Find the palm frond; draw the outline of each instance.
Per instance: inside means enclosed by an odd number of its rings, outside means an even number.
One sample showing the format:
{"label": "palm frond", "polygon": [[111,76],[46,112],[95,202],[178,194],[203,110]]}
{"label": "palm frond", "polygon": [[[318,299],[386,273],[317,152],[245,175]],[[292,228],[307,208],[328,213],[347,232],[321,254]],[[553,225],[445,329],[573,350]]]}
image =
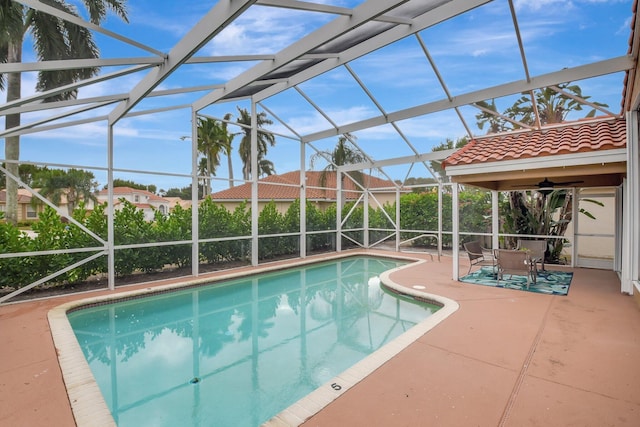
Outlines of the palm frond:
{"label": "palm frond", "polygon": [[[98,58],[99,51],[92,38],[90,31],[83,27],[68,22],[48,14],[36,11],[31,16],[30,29],[32,33],[37,57],[42,61],[52,60]],[[97,67],[79,69],[44,71],[39,72],[36,90],[45,91],[97,75],[98,69]],[[77,10],[64,2],[52,0],[51,5],[70,14],[78,16]],[[44,101],[55,101],[75,98],[78,90],[73,90],[50,97]]]}

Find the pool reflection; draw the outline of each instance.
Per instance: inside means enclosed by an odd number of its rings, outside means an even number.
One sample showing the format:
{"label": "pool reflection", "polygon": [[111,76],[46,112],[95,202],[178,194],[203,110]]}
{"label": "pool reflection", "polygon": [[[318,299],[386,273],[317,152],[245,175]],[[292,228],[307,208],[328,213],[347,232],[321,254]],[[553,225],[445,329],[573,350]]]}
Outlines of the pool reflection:
{"label": "pool reflection", "polygon": [[68,315],[75,333],[111,411],[119,426],[164,425],[259,425],[296,401],[433,313],[438,307],[401,299],[382,290],[378,276],[381,272],[397,266],[397,261],[359,257],[235,281],[229,284],[197,288],[77,311]]}

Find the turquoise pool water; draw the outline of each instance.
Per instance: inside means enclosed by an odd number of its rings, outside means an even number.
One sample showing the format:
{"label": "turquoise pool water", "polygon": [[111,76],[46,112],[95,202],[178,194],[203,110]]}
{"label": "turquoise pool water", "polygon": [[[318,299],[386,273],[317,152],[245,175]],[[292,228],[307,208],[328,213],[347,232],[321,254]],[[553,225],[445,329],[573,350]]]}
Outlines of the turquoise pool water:
{"label": "turquoise pool water", "polygon": [[379,273],[403,264],[393,260],[365,257],[354,257],[225,282],[84,309],[69,313],[68,318],[107,404],[119,426],[258,426],[436,311],[439,307],[398,297],[383,290],[379,285]]}

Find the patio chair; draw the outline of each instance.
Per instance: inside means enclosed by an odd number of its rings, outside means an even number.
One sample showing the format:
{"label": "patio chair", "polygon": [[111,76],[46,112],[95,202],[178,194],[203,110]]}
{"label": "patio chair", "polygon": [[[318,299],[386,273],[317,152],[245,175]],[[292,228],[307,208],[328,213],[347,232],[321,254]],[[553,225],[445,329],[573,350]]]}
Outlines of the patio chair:
{"label": "patio chair", "polygon": [[529,251],[537,273],[537,263],[541,263],[541,271],[545,271],[545,253],[547,248],[547,244],[546,240],[536,240],[518,239],[516,249],[521,250],[525,249]]}
{"label": "patio chair", "polygon": [[511,276],[514,275],[526,276],[527,280],[526,288],[529,290],[530,282],[536,283],[536,274],[535,263],[532,261],[530,252],[526,250],[517,250],[497,249],[494,251],[497,265],[497,286],[506,273]]}
{"label": "patio chair", "polygon": [[470,274],[472,267],[476,266],[491,265],[495,274],[495,261],[494,257],[489,250],[482,247],[479,241],[472,241],[463,244],[463,246],[468,255],[470,264],[468,269],[467,275]]}

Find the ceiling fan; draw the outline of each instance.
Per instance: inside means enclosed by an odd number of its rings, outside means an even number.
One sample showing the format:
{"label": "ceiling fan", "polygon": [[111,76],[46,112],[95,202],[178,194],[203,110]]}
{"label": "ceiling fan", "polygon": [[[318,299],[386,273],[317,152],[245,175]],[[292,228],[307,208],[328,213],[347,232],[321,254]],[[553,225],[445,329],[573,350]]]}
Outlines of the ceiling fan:
{"label": "ceiling fan", "polygon": [[[585,182],[583,181],[575,181],[555,182],[551,181],[547,178],[543,178],[545,179],[534,185],[537,186],[537,191],[541,193],[544,197],[554,191],[554,186],[566,186]],[[522,185],[517,187],[530,188],[532,185]]]}

